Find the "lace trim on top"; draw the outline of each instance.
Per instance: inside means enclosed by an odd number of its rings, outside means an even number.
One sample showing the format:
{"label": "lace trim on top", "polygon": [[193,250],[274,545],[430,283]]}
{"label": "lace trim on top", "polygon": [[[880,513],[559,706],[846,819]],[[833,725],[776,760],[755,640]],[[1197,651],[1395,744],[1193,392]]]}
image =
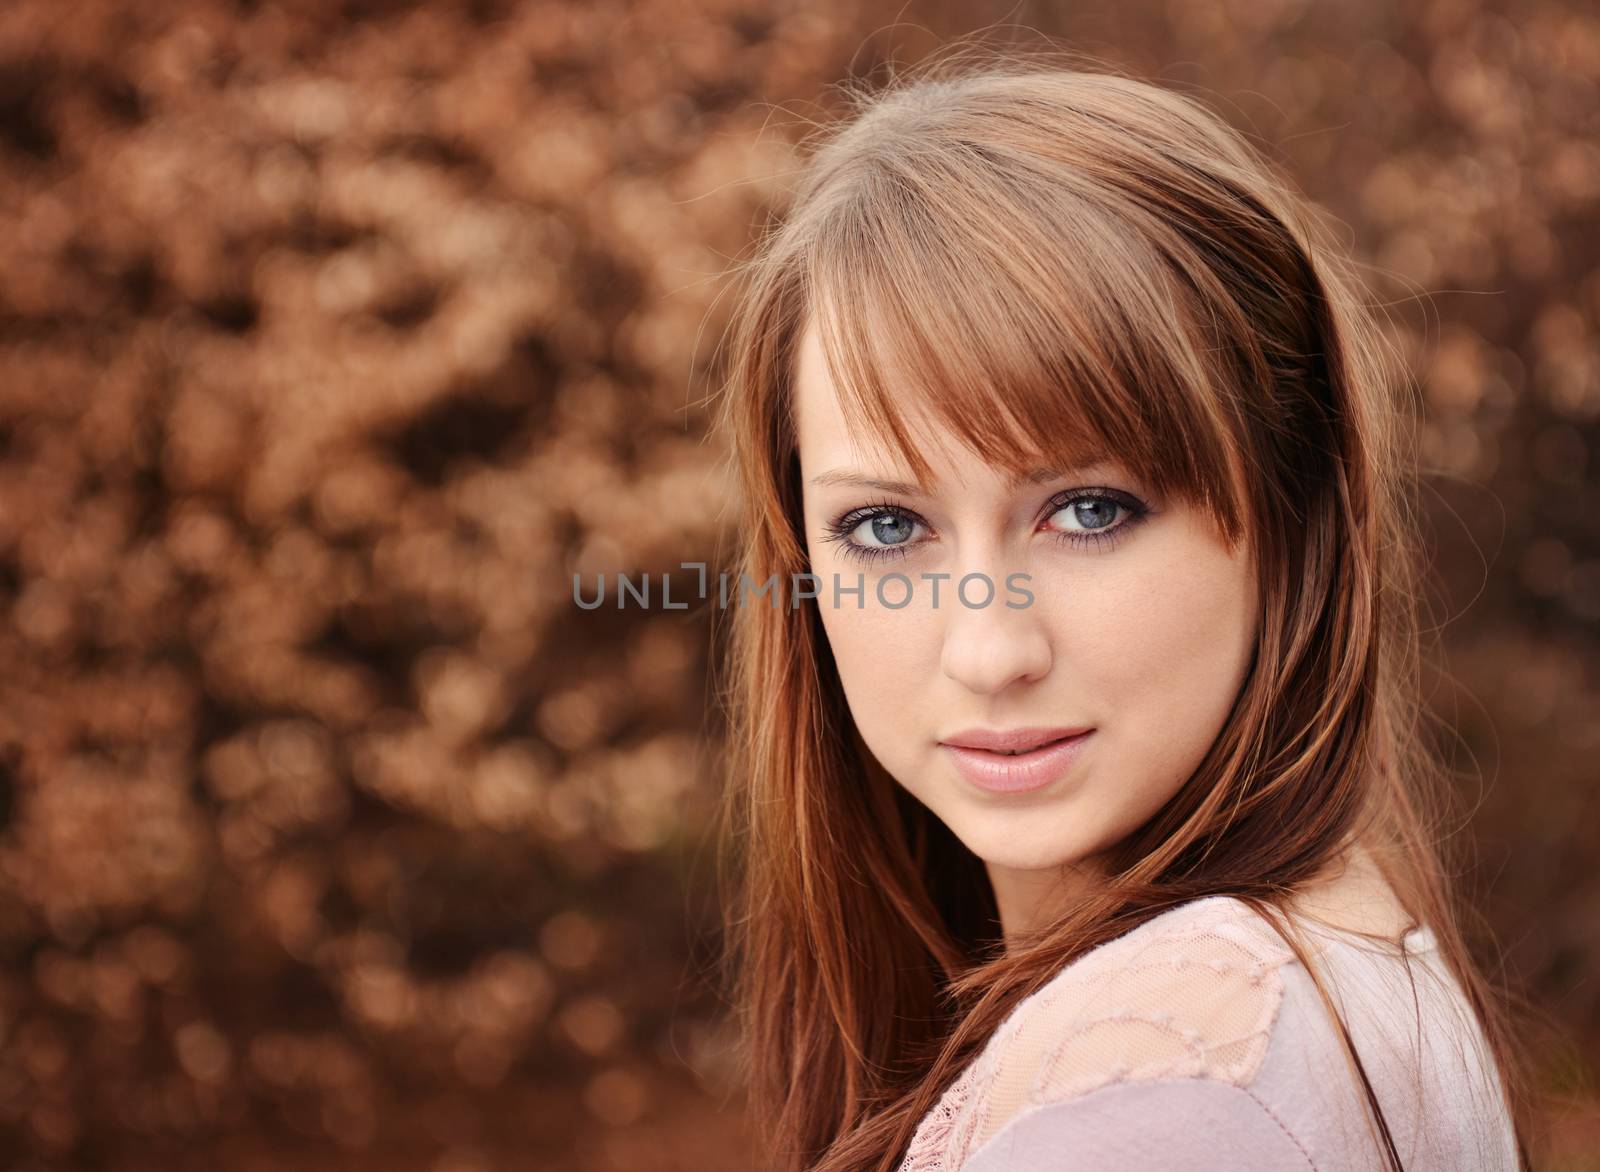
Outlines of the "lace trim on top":
{"label": "lace trim on top", "polygon": [[899,1172],[951,1172],[1019,1113],[1031,1106],[1074,1098],[1113,1083],[1179,1077],[1212,1078],[1243,1086],[1253,1078],[1265,1054],[1284,991],[1278,968],[1294,954],[1250,907],[1228,896],[1212,896],[1174,908],[1078,958],[1017,1007],[919,1125]]}

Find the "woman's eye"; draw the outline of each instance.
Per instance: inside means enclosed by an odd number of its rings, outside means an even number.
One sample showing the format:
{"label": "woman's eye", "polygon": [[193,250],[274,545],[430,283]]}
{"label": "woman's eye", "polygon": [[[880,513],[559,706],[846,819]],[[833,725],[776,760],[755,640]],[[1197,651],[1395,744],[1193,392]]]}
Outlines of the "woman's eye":
{"label": "woman's eye", "polygon": [[884,510],[853,520],[846,519],[835,530],[837,537],[851,554],[863,560],[868,560],[904,554],[914,543],[920,523],[908,514],[898,510]]}
{"label": "woman's eye", "polygon": [[[1147,505],[1123,494],[1111,495],[1111,490],[1080,491],[1057,499],[1055,508],[1047,514],[1047,527],[1053,537],[1072,544],[1108,548],[1149,513]],[[838,544],[851,558],[866,562],[905,555],[922,544],[927,528],[922,521],[902,507],[882,503],[850,511],[827,526],[827,539]]]}
{"label": "woman's eye", "polygon": [[925,528],[915,516],[902,509],[886,505],[876,505],[867,510],[856,509],[828,525],[828,538],[841,546],[848,555],[862,561],[901,556],[909,551],[919,540],[919,530]]}
{"label": "woman's eye", "polygon": [[1122,499],[1121,495],[1113,496],[1103,491],[1081,492],[1061,500],[1057,508],[1049,514],[1048,523],[1054,536],[1070,543],[1110,547],[1149,514],[1149,508],[1133,498]]}
{"label": "woman's eye", "polygon": [[902,514],[880,513],[861,522],[853,532],[854,539],[864,545],[894,546],[910,541],[916,526],[915,522]]}
{"label": "woman's eye", "polygon": [[1051,514],[1051,519],[1066,517],[1082,531],[1094,531],[1106,529],[1116,522],[1118,511],[1126,507],[1117,502],[1105,497],[1083,497],[1060,508]]}

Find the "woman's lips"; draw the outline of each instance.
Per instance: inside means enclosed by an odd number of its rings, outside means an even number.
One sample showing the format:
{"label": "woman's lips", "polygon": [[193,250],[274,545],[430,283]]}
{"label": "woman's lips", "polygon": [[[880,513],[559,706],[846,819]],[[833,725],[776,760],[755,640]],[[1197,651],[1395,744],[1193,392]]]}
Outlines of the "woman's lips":
{"label": "woman's lips", "polygon": [[970,783],[986,791],[1012,793],[1042,788],[1064,774],[1094,731],[1093,729],[1040,746],[1027,752],[1012,754],[942,743],[941,748],[949,755],[956,770]]}

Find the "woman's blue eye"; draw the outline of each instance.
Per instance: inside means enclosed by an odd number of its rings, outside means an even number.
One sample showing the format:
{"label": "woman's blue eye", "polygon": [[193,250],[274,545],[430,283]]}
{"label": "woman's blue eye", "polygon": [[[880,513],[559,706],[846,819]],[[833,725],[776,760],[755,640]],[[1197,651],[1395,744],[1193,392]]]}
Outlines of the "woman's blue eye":
{"label": "woman's blue eye", "polygon": [[[1050,523],[1064,514],[1072,520],[1072,526],[1062,528],[1051,523],[1052,536],[1076,545],[1092,545],[1097,548],[1112,547],[1151,512],[1149,507],[1128,494],[1106,490],[1078,490],[1057,499],[1047,519]],[[1126,516],[1117,521],[1119,510]]]}
{"label": "woman's blue eye", "polygon": [[[1064,514],[1070,515],[1070,526],[1046,525],[1053,537],[1077,545],[1110,546],[1149,513],[1148,507],[1126,493],[1105,489],[1080,489],[1057,495],[1046,510],[1046,523]],[[863,562],[905,556],[921,542],[913,539],[923,523],[906,508],[885,502],[855,508],[827,525],[827,539],[840,545],[850,557]],[[1118,521],[1119,510],[1126,515]]]}
{"label": "woman's blue eye", "polygon": [[910,544],[919,523],[904,511],[880,506],[878,511],[862,516],[858,510],[853,519],[848,516],[832,528],[833,539],[839,541],[857,560],[870,561],[884,557],[902,555]]}
{"label": "woman's blue eye", "polygon": [[876,542],[886,545],[900,544],[910,539],[915,524],[903,515],[884,513],[871,518],[858,526],[858,531],[865,529]]}
{"label": "woman's blue eye", "polygon": [[1103,497],[1083,497],[1052,513],[1052,518],[1064,514],[1071,514],[1073,518],[1084,530],[1093,531],[1103,529],[1112,524],[1115,519],[1118,510],[1124,507],[1117,502]]}

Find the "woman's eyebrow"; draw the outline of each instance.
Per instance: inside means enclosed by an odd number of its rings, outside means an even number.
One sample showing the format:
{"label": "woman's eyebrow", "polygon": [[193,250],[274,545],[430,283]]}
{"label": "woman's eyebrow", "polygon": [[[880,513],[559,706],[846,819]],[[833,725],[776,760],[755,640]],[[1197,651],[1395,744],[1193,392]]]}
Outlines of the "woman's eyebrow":
{"label": "woman's eyebrow", "polygon": [[[903,495],[925,495],[922,487],[914,482],[874,478],[865,473],[850,469],[836,469],[817,474],[810,483],[817,486],[840,486],[872,489]],[[1026,483],[1043,483],[1072,474],[1079,474],[1110,462],[1103,459],[1093,458],[1067,469],[1040,467],[1013,479],[1012,488]]]}

